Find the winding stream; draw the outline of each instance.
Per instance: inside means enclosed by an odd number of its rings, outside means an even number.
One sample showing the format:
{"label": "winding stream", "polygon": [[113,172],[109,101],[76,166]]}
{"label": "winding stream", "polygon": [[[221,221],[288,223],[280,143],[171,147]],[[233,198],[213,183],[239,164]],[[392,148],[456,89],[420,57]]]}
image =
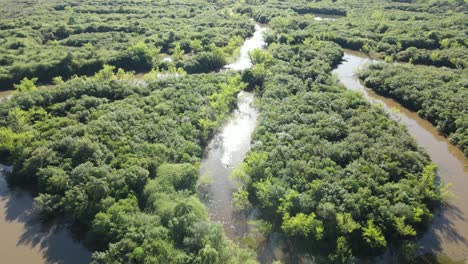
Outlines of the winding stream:
{"label": "winding stream", "polygon": [[346,88],[360,92],[371,102],[380,104],[396,119],[407,127],[408,131],[420,146],[424,148],[430,156],[431,160],[439,166],[438,175],[445,183],[452,183],[451,187],[454,197],[435,214],[432,224],[428,231],[419,242],[419,253],[423,254],[430,253],[438,255],[444,255],[455,260],[468,260],[468,203],[466,199],[468,183],[468,161],[464,156],[461,150],[449,143],[448,139],[441,135],[434,126],[427,121],[419,117],[417,113],[408,110],[395,101],[379,95],[363,86],[355,75],[356,71],[372,61],[367,56],[360,52],[346,51],[342,63],[334,71],[341,82]]}
{"label": "winding stream", "polygon": [[[10,189],[3,174],[8,168],[0,164],[0,249],[1,263],[62,263],[73,264],[90,263],[92,254],[80,243],[74,240],[69,230],[65,227],[55,224],[44,226],[37,220],[33,212],[33,197],[29,192]],[[253,94],[241,91],[238,96],[238,108],[219,134],[215,136],[209,146],[209,152],[201,167],[202,173],[209,173],[213,175],[213,184],[210,189],[211,198],[207,206],[213,220],[221,222],[230,238],[242,237],[248,231],[247,216],[237,213],[231,203],[233,185],[229,177],[233,168],[243,160],[250,147],[251,135],[255,127],[258,113],[253,107]],[[240,70],[250,68],[252,64],[249,58],[249,52],[255,49],[264,47],[265,43],[262,34],[267,29],[256,24],[256,30],[253,36],[246,40],[241,50],[239,58],[233,64],[227,65],[225,69]],[[0,100],[8,99],[13,91],[0,91]]]}
{"label": "winding stream", "polygon": [[232,194],[234,190],[234,185],[230,177],[232,170],[243,161],[245,156],[250,148],[251,136],[255,128],[258,112],[252,107],[253,97],[252,93],[240,92],[238,96],[238,108],[234,113],[232,117],[222,129],[219,134],[215,135],[208,147],[208,156],[203,160],[200,172],[204,176],[208,175],[211,179],[211,183],[208,190],[208,199],[206,203],[211,219],[222,224],[228,237],[234,240],[238,238],[242,238],[249,230],[247,222],[247,216],[236,211],[232,204]]}
{"label": "winding stream", "polygon": [[[208,209],[211,219],[222,224],[228,237],[234,240],[241,238],[249,232],[248,216],[235,210],[232,204],[232,194],[235,187],[230,177],[234,168],[242,162],[250,148],[251,136],[256,126],[258,113],[253,106],[254,95],[243,91],[238,94],[237,108],[231,117],[221,129],[219,133],[214,136],[208,146],[208,153],[202,162],[200,173],[203,176],[209,178],[211,182],[209,187],[205,203]],[[245,41],[241,49],[239,57],[234,63],[225,66],[226,69],[239,71],[252,67],[252,63],[249,57],[249,52],[259,48],[264,48],[265,44],[263,34],[267,29],[257,24],[253,36]]]}
{"label": "winding stream", "polygon": [[[468,202],[463,201],[468,183],[468,162],[461,151],[449,143],[447,139],[439,134],[435,127],[415,113],[408,110],[393,100],[378,95],[363,86],[355,76],[355,71],[372,61],[362,53],[346,51],[343,62],[334,71],[341,82],[348,88],[362,93],[369,101],[381,104],[396,119],[406,126],[419,145],[426,149],[431,158],[439,167],[438,175],[446,182],[452,183],[451,189],[455,197],[436,213],[431,227],[420,241],[420,253],[442,254],[457,260],[468,260]],[[87,263],[91,260],[90,252],[81,244],[74,241],[68,229],[58,226],[44,227],[36,221],[32,212],[32,197],[29,193],[9,189],[3,176],[4,167],[0,167],[0,254],[4,263]],[[242,238],[250,232],[248,221],[251,217],[236,211],[232,204],[232,194],[235,188],[230,176],[234,168],[243,161],[250,148],[251,137],[256,125],[258,114],[253,105],[254,95],[247,92],[240,92],[238,96],[238,107],[231,117],[209,144],[207,156],[202,161],[200,175],[208,175],[211,180],[206,203],[211,219],[222,224],[228,237],[234,240]],[[237,61],[225,67],[226,69],[239,70],[250,68],[252,64],[248,55],[250,51],[266,46],[262,35],[267,28],[257,25],[254,35],[245,41]],[[281,259],[282,251],[276,243],[268,242],[261,253],[260,259]],[[271,234],[269,240],[275,240],[276,234]],[[0,98],[9,95],[2,92]]]}

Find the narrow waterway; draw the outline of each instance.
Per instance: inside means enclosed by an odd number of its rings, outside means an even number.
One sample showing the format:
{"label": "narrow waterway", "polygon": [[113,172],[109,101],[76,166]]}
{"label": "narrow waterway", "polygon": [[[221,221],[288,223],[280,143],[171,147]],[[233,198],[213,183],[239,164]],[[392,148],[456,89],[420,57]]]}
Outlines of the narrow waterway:
{"label": "narrow waterway", "polygon": [[14,91],[15,90],[3,90],[5,91],[0,91],[0,103],[2,100],[6,100],[9,99],[12,95]]}
{"label": "narrow waterway", "polygon": [[234,113],[231,118],[222,129],[211,141],[208,148],[208,154],[202,163],[201,170],[202,177],[208,177],[212,180],[208,190],[208,197],[206,203],[211,219],[222,224],[228,237],[234,240],[241,238],[248,232],[247,215],[236,211],[232,203],[232,194],[234,190],[234,184],[230,177],[233,169],[244,160],[246,154],[250,148],[251,136],[255,128],[258,113],[253,107],[253,95],[245,92],[240,92],[238,96],[238,108]]}
{"label": "narrow waterway", "polygon": [[[76,264],[87,263],[91,262],[91,253],[80,243],[74,240],[70,232],[66,227],[55,224],[45,226],[39,222],[33,212],[33,196],[26,191],[10,189],[5,179],[4,173],[8,168],[0,164],[0,255],[2,259],[0,263],[59,263]],[[230,177],[233,168],[241,162],[250,148],[251,135],[255,127],[258,113],[253,106],[253,94],[241,91],[238,95],[238,108],[223,128],[219,134],[215,136],[209,146],[209,152],[201,167],[202,174],[212,174],[213,181],[210,190],[210,198],[208,202],[208,208],[213,220],[222,223],[229,237],[233,239],[240,238],[248,231],[247,216],[235,211],[231,202],[232,198],[233,184]],[[238,70],[248,69],[252,66],[249,56],[249,52],[255,49],[264,47],[263,33],[266,29],[257,24],[255,33],[251,38],[247,39],[241,49],[239,58],[232,64],[226,66],[227,69]],[[10,97],[13,91],[0,91],[0,102]]]}
{"label": "narrow waterway", "polygon": [[70,232],[66,227],[55,224],[48,226],[41,224],[36,218],[33,212],[33,198],[28,192],[19,190],[13,190],[9,188],[5,179],[4,174],[8,168],[0,164],[0,254],[1,258],[0,263],[32,263],[36,264],[45,263],[61,263],[74,264],[89,263],[91,260],[91,253],[80,243],[74,240]]}
{"label": "narrow waterway", "polygon": [[245,40],[244,44],[241,48],[240,53],[238,59],[234,63],[226,65],[224,68],[238,71],[241,70],[247,69],[253,66],[249,56],[249,53],[255,49],[264,48],[266,44],[264,40],[264,36],[263,35],[268,28],[259,24],[256,24],[254,33],[252,37]]}
{"label": "narrow waterway", "polygon": [[[243,161],[250,148],[251,136],[256,126],[258,113],[253,105],[254,98],[253,94],[243,91],[238,94],[237,108],[227,122],[213,138],[208,146],[208,152],[201,165],[200,173],[204,178],[208,178],[210,182],[205,202],[211,219],[222,224],[228,237],[234,240],[242,239],[249,231],[248,218],[246,214],[238,212],[234,207],[232,203],[232,197],[235,187],[231,176],[232,170]],[[225,66],[225,69],[238,71],[252,67],[252,63],[248,54],[253,50],[265,47],[263,34],[267,29],[257,24],[255,28],[255,32],[252,37],[247,39],[241,48],[239,58],[233,63]]]}
{"label": "narrow waterway", "polygon": [[380,104],[396,119],[407,127],[408,131],[415,139],[419,146],[423,147],[430,156],[431,160],[439,166],[438,175],[445,183],[451,183],[451,187],[454,197],[435,214],[431,227],[419,242],[419,254],[431,253],[437,255],[444,255],[455,260],[468,260],[468,205],[467,198],[468,176],[468,161],[458,148],[449,143],[448,139],[441,135],[434,126],[427,121],[419,117],[417,113],[408,110],[395,101],[378,95],[371,90],[364,87],[358,79],[355,73],[371,61],[367,56],[361,53],[352,51],[346,51],[342,62],[334,72],[346,88],[360,92],[371,102]]}

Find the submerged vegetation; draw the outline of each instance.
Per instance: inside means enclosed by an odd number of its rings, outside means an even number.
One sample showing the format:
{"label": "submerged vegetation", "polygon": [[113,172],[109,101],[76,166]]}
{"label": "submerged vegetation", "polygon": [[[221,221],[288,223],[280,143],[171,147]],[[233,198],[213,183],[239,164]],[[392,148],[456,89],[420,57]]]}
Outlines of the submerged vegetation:
{"label": "submerged vegetation", "polygon": [[[180,0],[156,1],[137,0],[101,1],[40,1],[0,0],[0,87],[15,87],[17,91],[12,99],[0,102],[0,161],[14,166],[8,177],[9,183],[29,187],[36,191],[35,206],[44,220],[62,217],[71,223],[93,254],[93,263],[256,263],[254,253],[227,239],[220,224],[211,222],[197,192],[211,181],[199,178],[199,165],[209,140],[234,109],[238,92],[246,89],[254,91],[260,113],[250,152],[233,176],[241,183],[233,198],[234,206],[240,210],[258,209],[262,225],[285,236],[296,246],[292,251],[317,256],[316,261],[327,263],[353,263],[359,258],[378,256],[391,247],[411,256],[415,242],[432,220],[433,214],[445,197],[446,189],[436,176],[437,167],[404,128],[379,106],[370,104],[358,93],[345,89],[330,72],[343,58],[343,48],[363,51],[388,62],[398,61],[411,62],[403,65],[381,63],[370,66],[359,74],[365,84],[379,93],[394,98],[432,122],[466,153],[467,149],[467,80],[466,3],[462,0],[424,1],[380,1],[374,0],[298,1],[258,0],[228,1]],[[265,38],[269,48],[250,52],[253,67],[242,72],[217,71],[237,56],[244,39],[253,33],[255,21],[268,24],[270,29]],[[54,82],[54,89],[37,88],[37,83]],[[316,14],[333,16],[333,20],[316,20]],[[135,72],[146,72],[142,80],[135,77]]]}

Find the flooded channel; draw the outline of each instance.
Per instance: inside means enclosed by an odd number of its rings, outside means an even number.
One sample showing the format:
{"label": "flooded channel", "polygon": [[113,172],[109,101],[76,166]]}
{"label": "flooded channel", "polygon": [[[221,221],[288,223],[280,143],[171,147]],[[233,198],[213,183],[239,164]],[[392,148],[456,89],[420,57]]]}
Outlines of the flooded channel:
{"label": "flooded channel", "polygon": [[[57,225],[45,226],[38,222],[33,212],[33,196],[26,191],[9,189],[4,173],[8,168],[0,164],[0,254],[2,258],[1,263],[62,263],[73,264],[90,263],[92,254],[80,243],[73,239],[71,233],[66,227]],[[234,167],[242,162],[250,147],[251,135],[255,127],[258,113],[253,106],[253,94],[241,91],[238,96],[238,108],[219,134],[215,136],[209,146],[209,152],[202,165],[202,174],[210,173],[213,177],[213,184],[210,189],[211,197],[207,205],[212,219],[223,224],[228,235],[232,239],[240,237],[248,231],[247,216],[237,213],[234,209],[231,202],[232,198],[233,184],[230,179],[230,175]],[[255,49],[264,47],[263,33],[266,29],[257,24],[254,35],[246,40],[241,50],[239,58],[233,64],[227,65],[225,69],[240,70],[250,68],[252,64],[249,57],[249,52]],[[0,91],[0,100],[8,99],[13,91]]]}
{"label": "flooded channel", "polygon": [[240,92],[238,96],[238,108],[234,113],[232,117],[222,129],[211,141],[208,147],[208,155],[203,161],[201,168],[201,175],[211,177],[211,183],[208,191],[209,193],[207,206],[211,219],[222,224],[228,237],[234,240],[238,238],[242,238],[248,231],[247,216],[236,211],[232,204],[232,194],[234,190],[234,186],[230,176],[234,168],[243,161],[245,156],[250,148],[251,136],[255,128],[258,114],[253,107],[253,95],[245,92]]}
{"label": "flooded channel", "polygon": [[244,44],[241,48],[240,53],[238,59],[234,63],[226,65],[224,68],[238,71],[241,70],[247,69],[253,66],[249,56],[249,53],[255,49],[264,48],[266,44],[263,35],[268,28],[260,24],[256,24],[254,33],[252,37],[245,40]]}
{"label": "flooded channel", "polygon": [[441,135],[434,126],[427,121],[419,117],[417,113],[408,110],[395,101],[378,95],[371,90],[364,87],[357,78],[356,71],[372,61],[362,53],[347,50],[343,58],[343,63],[334,70],[341,82],[349,89],[361,92],[365,98],[372,102],[381,104],[396,119],[407,127],[408,131],[415,139],[419,146],[423,147],[430,156],[431,160],[439,166],[438,175],[445,183],[451,183],[451,187],[454,197],[435,214],[432,224],[428,231],[419,242],[419,253],[423,254],[430,253],[438,255],[444,255],[455,260],[468,260],[468,205],[467,198],[468,176],[468,161],[464,156],[461,150],[449,143],[448,139]]}
{"label": "flooded channel", "polygon": [[7,99],[11,98],[12,94],[13,94],[14,90],[7,90],[1,91],[0,89],[0,103],[3,100],[9,100]]}
{"label": "flooded channel", "polygon": [[[251,136],[256,126],[258,113],[253,105],[254,98],[253,94],[243,91],[238,94],[237,108],[227,122],[213,138],[208,146],[208,152],[202,163],[200,171],[201,175],[210,179],[210,184],[205,202],[212,220],[222,224],[228,237],[234,240],[241,239],[249,230],[248,220],[249,216],[236,211],[232,203],[232,196],[235,186],[230,176],[234,168],[242,162],[250,148],[251,140]],[[225,66],[225,69],[232,70],[243,70],[252,67],[252,63],[248,54],[253,50],[266,47],[263,34],[267,29],[257,24],[255,28],[255,32],[251,38],[246,39],[241,49],[239,57],[234,63]]]}
{"label": "flooded channel", "polygon": [[33,211],[33,198],[28,192],[19,190],[13,190],[9,188],[5,179],[4,174],[8,168],[0,164],[0,254],[1,258],[0,263],[32,263],[36,264],[45,263],[61,263],[74,264],[89,263],[91,260],[91,253],[80,243],[74,240],[70,232],[66,227],[57,225],[46,226],[37,221]]}

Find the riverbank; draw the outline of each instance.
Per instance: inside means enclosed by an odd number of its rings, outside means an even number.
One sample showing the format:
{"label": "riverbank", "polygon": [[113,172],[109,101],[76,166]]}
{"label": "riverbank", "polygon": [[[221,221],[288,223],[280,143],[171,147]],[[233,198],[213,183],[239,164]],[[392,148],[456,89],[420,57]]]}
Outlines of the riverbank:
{"label": "riverbank", "polygon": [[463,198],[466,194],[466,186],[468,186],[468,162],[460,149],[450,143],[447,138],[440,134],[432,124],[418,116],[418,114],[407,109],[394,100],[380,96],[371,90],[364,87],[357,78],[356,71],[372,61],[369,57],[362,53],[353,51],[346,51],[342,63],[334,71],[343,85],[347,88],[362,93],[365,98],[371,102],[380,104],[396,120],[407,127],[408,131],[422,148],[427,152],[431,159],[438,167],[438,176],[445,183],[451,184],[450,189],[455,196],[435,214],[430,228],[420,241],[418,253],[422,254],[431,253],[437,255],[445,255],[455,260],[468,260],[468,226],[468,205]]}
{"label": "riverbank", "polygon": [[21,190],[10,189],[5,179],[4,174],[7,168],[0,164],[0,232],[1,236],[0,245],[0,254],[2,257],[2,263],[59,263],[76,264],[89,263],[91,260],[91,253],[80,243],[72,238],[71,232],[65,226],[57,225],[53,225],[45,226],[39,221],[33,211],[33,198],[28,192]]}

